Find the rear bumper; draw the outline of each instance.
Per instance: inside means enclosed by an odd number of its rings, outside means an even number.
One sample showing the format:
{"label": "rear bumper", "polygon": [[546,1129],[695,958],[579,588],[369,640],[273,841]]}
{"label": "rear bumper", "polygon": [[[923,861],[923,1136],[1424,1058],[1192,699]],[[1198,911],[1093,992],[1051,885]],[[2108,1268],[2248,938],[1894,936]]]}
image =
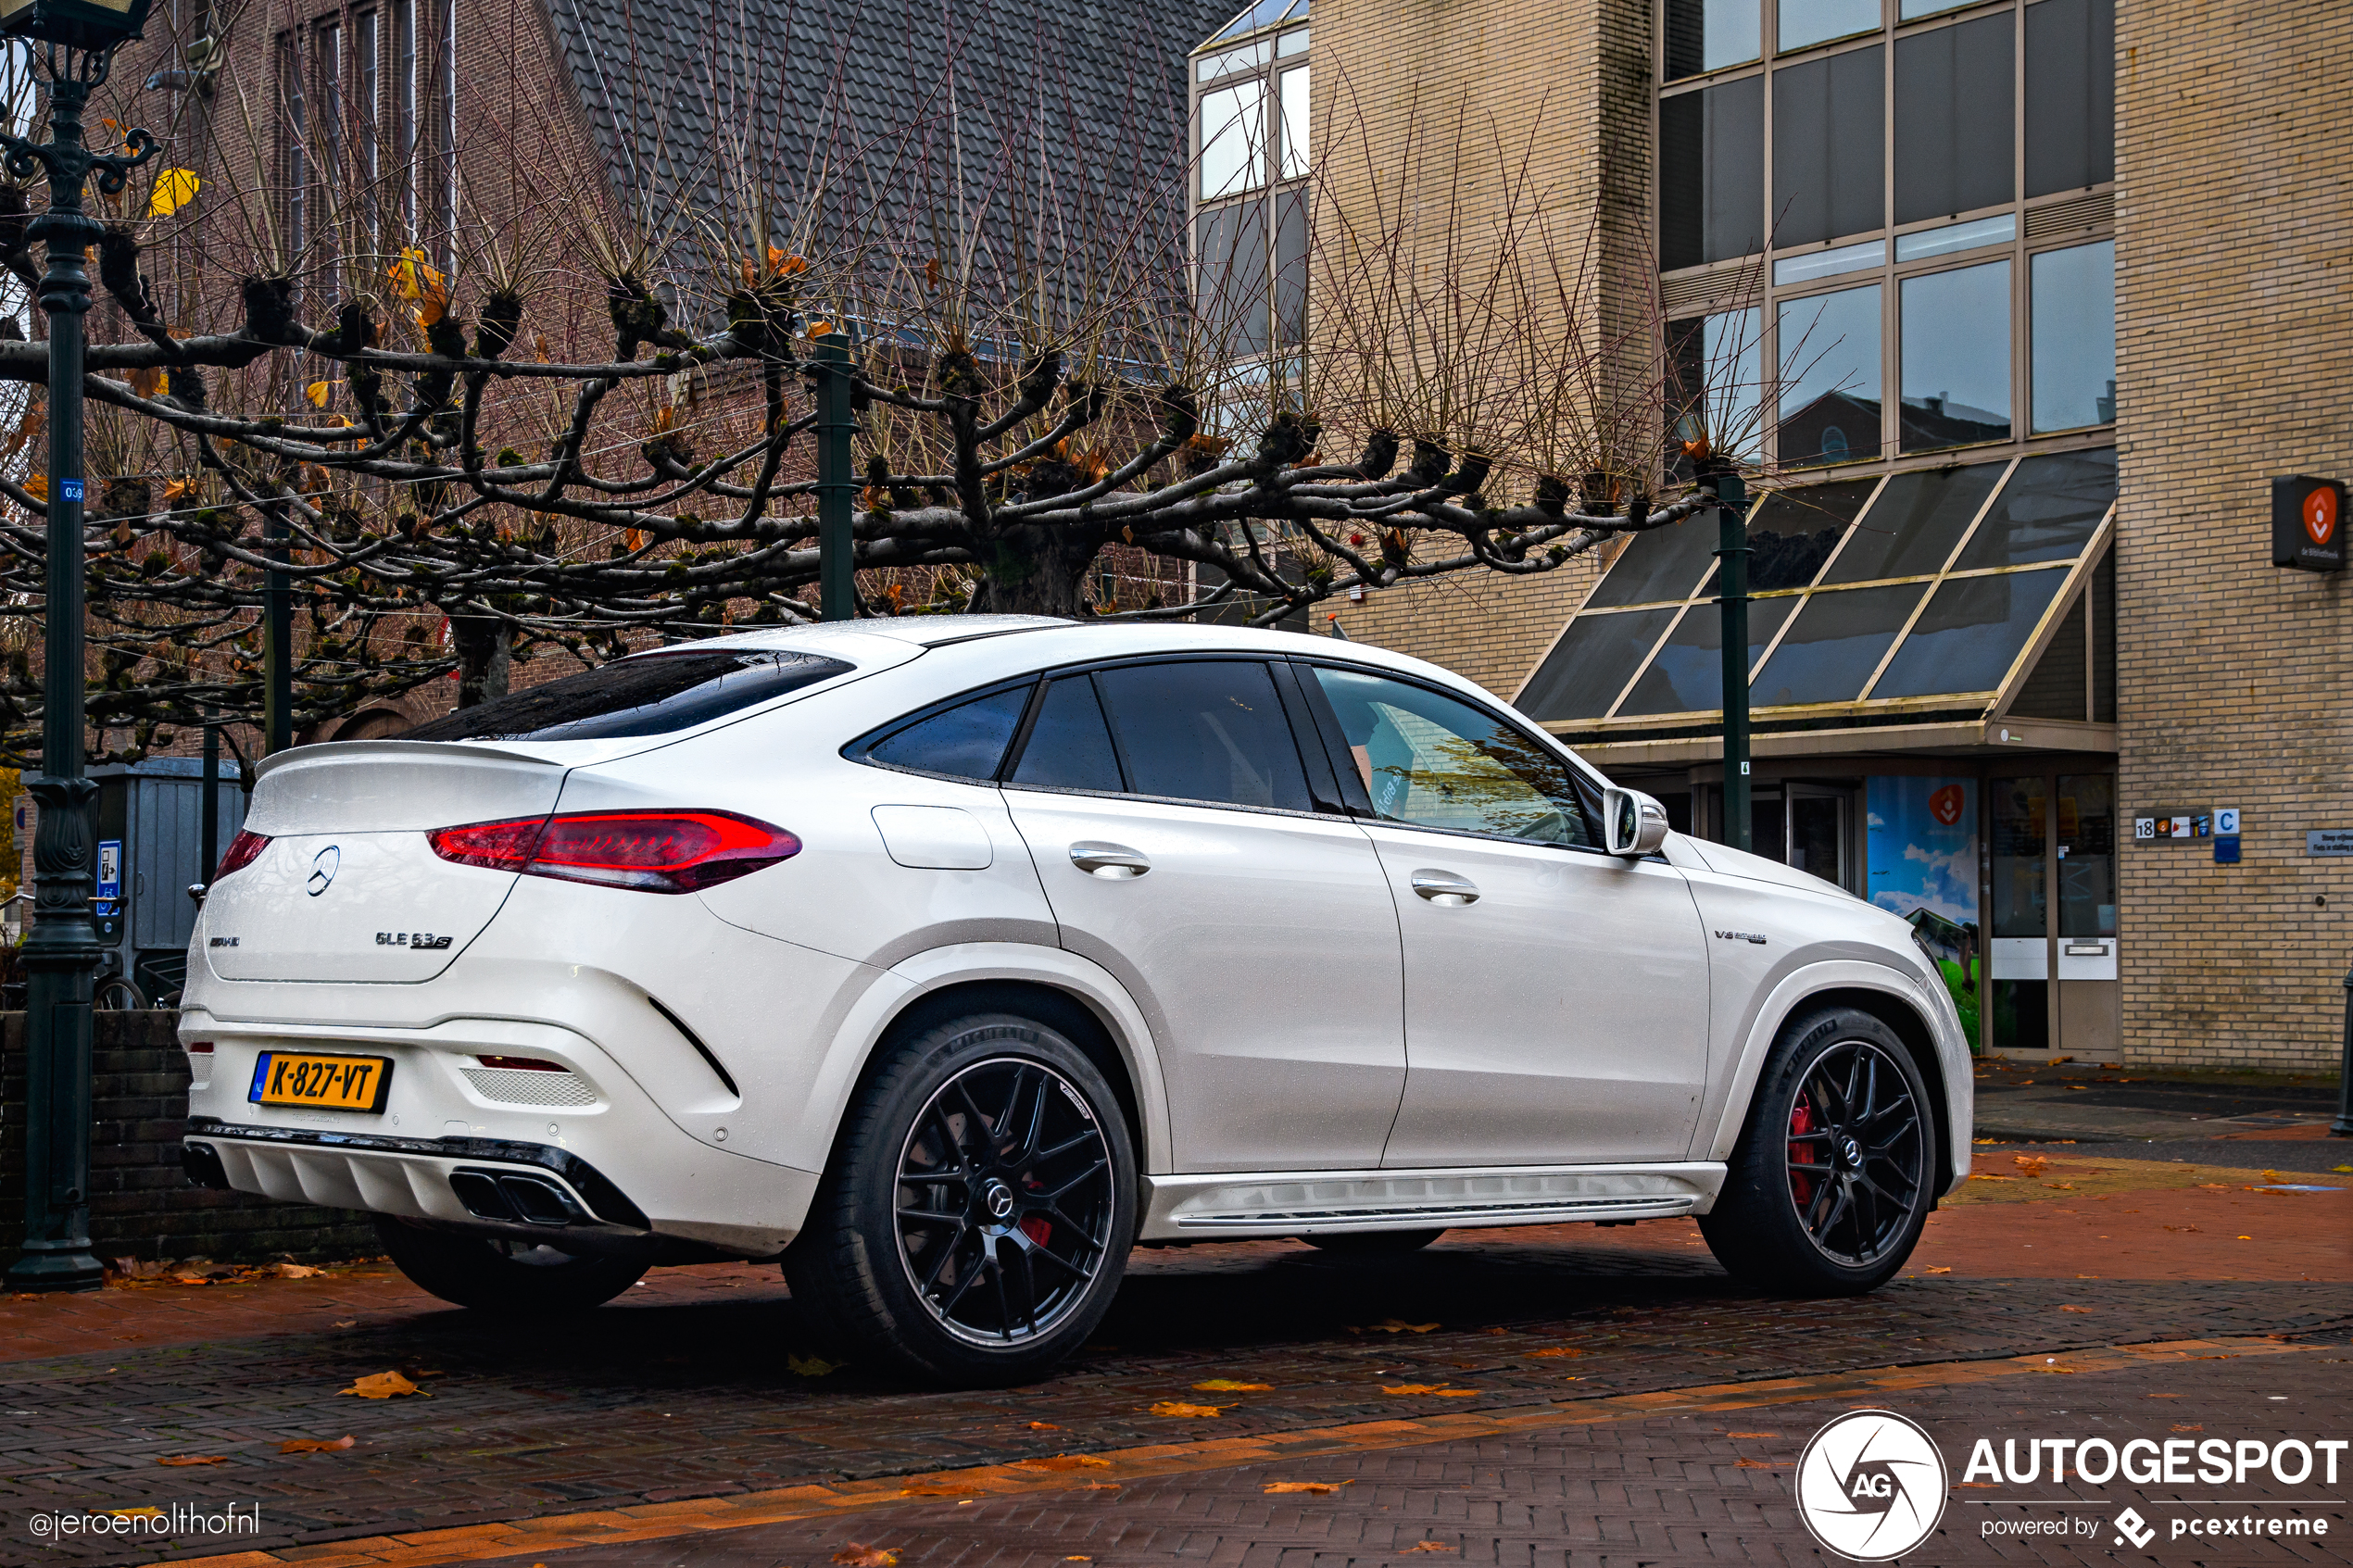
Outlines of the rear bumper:
{"label": "rear bumper", "polygon": [[281,1199],[396,1215],[484,1234],[544,1243],[573,1252],[624,1251],[645,1248],[654,1237],[652,1223],[622,1189],[581,1157],[543,1145],[487,1138],[447,1137],[432,1140],[229,1123],[193,1117],[183,1142],[183,1165],[193,1180]]}

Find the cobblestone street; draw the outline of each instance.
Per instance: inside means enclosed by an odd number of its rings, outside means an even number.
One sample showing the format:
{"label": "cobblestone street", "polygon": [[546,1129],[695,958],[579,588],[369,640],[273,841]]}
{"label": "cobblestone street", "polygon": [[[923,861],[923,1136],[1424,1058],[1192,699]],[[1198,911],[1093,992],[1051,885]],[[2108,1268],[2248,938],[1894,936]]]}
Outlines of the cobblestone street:
{"label": "cobblestone street", "polygon": [[[2105,1159],[2095,1147],[1982,1151],[1977,1180],[1936,1215],[1913,1267],[1859,1300],[1786,1303],[1740,1294],[1685,1222],[1458,1233],[1408,1259],[1347,1259],[1281,1242],[1139,1251],[1114,1315],[1082,1357],[1044,1385],[981,1395],[907,1391],[812,1361],[776,1271],[742,1264],[659,1271],[613,1306],[523,1335],[443,1307],[379,1263],[308,1277],[5,1302],[6,1561],[105,1562],[221,1554],[225,1544],[192,1530],[168,1539],[35,1539],[34,1512],[238,1505],[261,1521],[224,1562],[409,1564],[510,1557],[524,1562],[821,1563],[854,1546],[895,1550],[904,1567],[984,1561],[1330,1562],[1414,1556],[1489,1562],[1816,1558],[1789,1508],[1789,1466],[1824,1419],[1855,1405],[1882,1405],[1927,1423],[1957,1474],[1972,1436],[2045,1433],[2334,1435],[2353,1395],[2353,1194],[2340,1177]],[[1940,1535],[1914,1561],[2070,1561],[2053,1541],[1966,1539],[1989,1499],[1958,1487]],[[422,1392],[380,1401],[345,1396],[357,1378],[398,1370]],[[2344,1561],[2338,1536],[2257,1550]],[[350,1436],[350,1449],[283,1456],[281,1442]],[[2344,1491],[2277,1487],[2298,1502]],[[1155,1414],[1169,1400],[1215,1414]],[[1267,1493],[1294,1481],[1340,1490]]]}

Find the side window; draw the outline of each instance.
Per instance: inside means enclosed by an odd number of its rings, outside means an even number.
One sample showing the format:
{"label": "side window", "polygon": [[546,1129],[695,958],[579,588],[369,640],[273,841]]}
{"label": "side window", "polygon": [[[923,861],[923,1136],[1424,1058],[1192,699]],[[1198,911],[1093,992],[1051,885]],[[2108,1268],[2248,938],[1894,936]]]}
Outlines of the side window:
{"label": "side window", "polygon": [[1314,809],[1297,744],[1268,671],[1256,661],[1222,660],[1162,663],[1110,669],[1096,675],[1114,726],[1132,793],[1170,798],[1303,811]]}
{"label": "side window", "polygon": [[983,782],[993,781],[1026,707],[1031,688],[1026,684],[992,693],[951,707],[900,729],[864,748],[862,759],[887,766]]}
{"label": "side window", "polygon": [[1122,789],[1122,778],[1112,741],[1090,677],[1082,674],[1055,680],[1050,684],[1019,761],[1007,782],[1013,786],[1076,789],[1116,793]]}
{"label": "side window", "polygon": [[1335,710],[1353,761],[1380,819],[1405,824],[1591,847],[1596,843],[1570,769],[1517,729],[1468,703],[1401,682],[1351,671],[1316,667],[1314,673]]}

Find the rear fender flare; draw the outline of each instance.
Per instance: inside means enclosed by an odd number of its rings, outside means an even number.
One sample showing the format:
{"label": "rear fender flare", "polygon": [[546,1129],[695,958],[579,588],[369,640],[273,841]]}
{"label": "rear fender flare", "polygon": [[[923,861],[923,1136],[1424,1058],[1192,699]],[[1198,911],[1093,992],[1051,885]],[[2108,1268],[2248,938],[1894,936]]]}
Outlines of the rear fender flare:
{"label": "rear fender flare", "polygon": [[811,1088],[811,1109],[824,1108],[824,1125],[810,1128],[814,1147],[830,1150],[856,1083],[897,1019],[923,997],[955,985],[991,981],[1033,984],[1060,993],[1087,1008],[1101,1024],[1125,1064],[1135,1093],[1140,1134],[1139,1155],[1144,1173],[1168,1171],[1172,1144],[1164,1083],[1145,1015],[1121,984],[1101,966],[1068,951],[1017,943],[974,943],[936,947],[902,960],[865,991],[846,1013]]}
{"label": "rear fender flare", "polygon": [[1692,1150],[1692,1158],[1728,1161],[1740,1136],[1765,1063],[1786,1022],[1818,995],[1838,991],[1867,990],[1881,994],[1914,1014],[1935,1047],[1931,1092],[1943,1098],[1937,1120],[1948,1130],[1944,1179],[1933,1190],[1945,1193],[1965,1178],[1969,1148],[1971,1071],[1965,1053],[1933,1022],[1933,1010],[1924,1007],[1917,987],[1898,970],[1862,960],[1831,960],[1806,965],[1786,975],[1756,1007],[1747,1025],[1712,1135],[1702,1130],[1703,1142]]}

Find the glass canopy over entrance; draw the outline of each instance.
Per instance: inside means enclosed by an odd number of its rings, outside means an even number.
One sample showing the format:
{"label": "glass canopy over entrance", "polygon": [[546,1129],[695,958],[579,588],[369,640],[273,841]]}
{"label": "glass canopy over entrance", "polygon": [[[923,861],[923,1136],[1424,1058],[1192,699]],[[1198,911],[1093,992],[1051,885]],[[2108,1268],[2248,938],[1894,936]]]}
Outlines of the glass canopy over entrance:
{"label": "glass canopy over entrance", "polygon": [[[2072,671],[2083,699],[2038,709],[2054,718],[2112,722],[2112,701],[2095,677],[2082,591],[2105,556],[2117,491],[2116,451],[2105,447],[1907,471],[1780,490],[1765,495],[1750,512],[1750,697],[1755,732],[1867,728],[1983,719],[2044,678],[2034,657],[2048,651]],[[1718,729],[1722,698],[1719,608],[1714,600],[1718,525],[1707,515],[1631,538],[1514,699],[1525,713],[1585,746],[1698,736]],[[2100,622],[2111,610],[2097,594]]]}

